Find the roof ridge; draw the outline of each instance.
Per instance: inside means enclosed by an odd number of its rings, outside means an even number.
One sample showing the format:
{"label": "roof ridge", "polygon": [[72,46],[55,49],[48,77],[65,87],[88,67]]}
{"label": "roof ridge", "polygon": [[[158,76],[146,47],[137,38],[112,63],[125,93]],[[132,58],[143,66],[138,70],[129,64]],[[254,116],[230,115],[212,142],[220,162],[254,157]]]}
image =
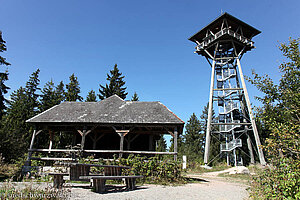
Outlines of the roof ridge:
{"label": "roof ridge", "polygon": [[100,101],[98,102],[100,102],[112,99],[112,98],[116,98],[116,97],[123,102],[125,102],[125,100],[120,97],[116,94],[113,95],[108,97]]}

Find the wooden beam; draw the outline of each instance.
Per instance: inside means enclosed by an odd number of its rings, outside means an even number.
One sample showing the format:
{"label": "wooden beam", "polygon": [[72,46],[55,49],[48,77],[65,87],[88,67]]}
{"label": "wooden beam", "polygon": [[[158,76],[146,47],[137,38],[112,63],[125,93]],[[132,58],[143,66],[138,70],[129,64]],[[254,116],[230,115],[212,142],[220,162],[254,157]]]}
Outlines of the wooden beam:
{"label": "wooden beam", "polygon": [[50,149],[52,150],[46,149],[28,149],[29,152],[49,152],[47,151],[54,152],[75,152],[79,150],[71,149]]}
{"label": "wooden beam", "polygon": [[78,133],[82,136],[83,136],[83,132],[81,130],[77,130]]}
{"label": "wooden beam", "polygon": [[205,145],[204,160],[204,164],[207,165],[209,156],[210,140],[211,124],[212,120],[213,102],[214,85],[215,73],[215,68],[216,62],[214,59],[213,61],[211,75],[210,92],[209,99],[208,114],[207,125],[206,134]]}
{"label": "wooden beam", "polygon": [[31,160],[35,160],[48,161],[71,161],[75,159],[69,158],[61,158],[47,157],[40,157],[42,158],[36,157],[32,157]]}
{"label": "wooden beam", "polygon": [[[53,149],[52,148],[53,140],[53,134],[51,130],[49,130],[49,140],[50,138],[49,145],[49,150]],[[50,154],[50,151],[49,152]]]}
{"label": "wooden beam", "polygon": [[178,149],[177,151],[178,142],[177,144],[178,134],[177,127],[175,127],[174,130],[174,154],[175,152],[174,156],[174,160],[177,161],[177,153]]}
{"label": "wooden beam", "polygon": [[40,132],[41,134],[42,130],[38,130],[36,133],[36,137]]}
{"label": "wooden beam", "polygon": [[81,146],[81,150],[83,150],[84,149],[85,139],[87,131],[88,130],[83,130],[82,135]]}
{"label": "wooden beam", "polygon": [[122,157],[122,153],[121,153],[124,149],[124,143],[123,145],[124,141],[124,135],[126,134],[121,133],[117,133],[119,134],[121,138],[120,139],[120,150],[119,157]]}
{"label": "wooden beam", "polygon": [[29,149],[28,152],[27,160],[25,164],[26,166],[30,166],[31,164],[31,160],[32,152],[30,151],[29,150],[32,150],[34,143],[35,138],[42,130],[37,131],[35,130],[34,129],[33,133]]}
{"label": "wooden beam", "polygon": [[265,160],[263,151],[258,132],[253,114],[249,97],[244,79],[240,62],[239,58],[237,58],[237,61],[238,69],[241,81],[244,93],[244,98],[245,96],[246,103],[249,113],[250,118],[255,139],[258,152],[259,160],[260,160],[260,164],[264,166],[266,165],[266,161]]}
{"label": "wooden beam", "polygon": [[[172,152],[164,152],[146,151],[129,151],[111,150],[83,150],[84,152],[91,153],[118,153],[123,152],[121,153],[136,154],[151,154],[156,155],[154,154],[161,155],[174,155],[178,153]],[[76,152],[80,150],[68,149],[52,149],[49,151],[54,152]],[[47,152],[50,150],[48,149],[32,149],[27,151],[34,152]]]}
{"label": "wooden beam", "polygon": [[172,135],[173,138],[174,136],[174,135],[172,131],[166,131],[171,135]]}

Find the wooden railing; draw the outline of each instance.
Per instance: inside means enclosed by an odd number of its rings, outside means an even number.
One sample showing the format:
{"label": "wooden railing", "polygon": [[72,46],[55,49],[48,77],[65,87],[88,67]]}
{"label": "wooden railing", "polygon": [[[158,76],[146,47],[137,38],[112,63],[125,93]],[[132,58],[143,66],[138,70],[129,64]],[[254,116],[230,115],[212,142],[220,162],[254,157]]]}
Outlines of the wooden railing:
{"label": "wooden railing", "polygon": [[[28,151],[29,153],[38,152],[42,153],[44,152],[49,154],[52,153],[74,153],[78,152],[83,153],[108,153],[121,154],[119,153],[126,154],[135,154],[154,155],[177,155],[177,153],[175,152],[165,152],[145,151],[136,151],[116,150],[85,150],[65,149],[29,149]],[[30,157],[31,160],[44,160],[63,161],[70,161],[75,160],[75,158],[57,157]]]}
{"label": "wooden railing", "polygon": [[220,30],[220,31],[213,35],[213,34],[208,35],[208,36],[203,39],[203,42],[196,46],[196,50],[198,51],[202,50],[202,49],[210,44],[210,43],[224,35],[227,34],[231,36],[232,36],[237,39],[243,43],[252,47],[254,44],[254,42],[247,38],[235,32],[228,28],[227,28]]}

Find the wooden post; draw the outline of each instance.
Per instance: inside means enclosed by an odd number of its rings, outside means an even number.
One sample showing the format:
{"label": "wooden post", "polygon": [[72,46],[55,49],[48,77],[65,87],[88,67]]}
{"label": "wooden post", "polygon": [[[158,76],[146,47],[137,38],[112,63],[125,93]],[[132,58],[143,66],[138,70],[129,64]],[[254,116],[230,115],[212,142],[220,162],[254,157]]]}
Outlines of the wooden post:
{"label": "wooden post", "polygon": [[174,156],[174,160],[177,161],[177,151],[178,153],[177,146],[178,145],[177,142],[178,134],[177,127],[175,127],[174,130],[174,153],[176,153]]}
{"label": "wooden post", "polygon": [[123,153],[122,152],[124,149],[124,133],[118,133],[120,137],[120,149],[121,153],[119,155],[120,159],[122,157]]}
{"label": "wooden post", "polygon": [[237,60],[238,69],[241,80],[242,85],[244,93],[247,106],[249,113],[250,118],[255,139],[258,152],[259,160],[260,160],[260,164],[264,166],[266,163],[262,149],[261,144],[259,137],[258,132],[255,121],[253,115],[253,114],[249,97],[246,86],[244,78],[242,71],[240,62],[239,58],[235,59]]}
{"label": "wooden post", "polygon": [[124,137],[128,134],[130,130],[118,130],[114,127],[112,127],[120,137],[120,150],[119,157],[122,157],[123,153],[122,153],[124,149]]}
{"label": "wooden post", "polygon": [[[247,144],[250,156],[250,163],[253,164],[255,163],[254,155],[253,150],[251,143],[251,139],[248,133],[246,133],[247,135]],[[243,100],[244,99],[240,99],[240,103],[243,115],[246,116],[245,107]],[[240,88],[240,86],[237,74],[237,70],[235,68],[236,77],[237,87]],[[242,95],[241,91],[238,91],[239,95],[242,96]],[[244,117],[243,122],[247,123],[246,122],[246,119]],[[248,126],[245,126],[246,130],[247,132],[248,130]]]}
{"label": "wooden post", "polygon": [[81,151],[82,150],[84,149],[85,139],[87,131],[85,126],[84,129],[82,133],[81,147]]}
{"label": "wooden post", "polygon": [[51,152],[53,141],[53,134],[51,130],[49,130],[49,136],[50,140],[49,145],[49,152],[47,153],[51,153]]}
{"label": "wooden post", "polygon": [[149,135],[149,150],[152,151],[153,149],[153,135]]}
{"label": "wooden post", "polygon": [[205,147],[204,160],[204,164],[207,165],[209,157],[210,139],[211,125],[213,109],[213,102],[214,84],[215,66],[215,60],[213,60],[211,76],[210,92],[209,101],[208,113],[207,126],[206,132]]}
{"label": "wooden post", "polygon": [[[29,149],[32,150],[33,148],[34,143],[35,139],[35,137],[43,130],[36,131],[38,130],[34,130],[33,133]],[[32,151],[29,151],[28,154],[27,160],[25,164],[26,166],[30,166],[31,165],[31,161]]]}
{"label": "wooden post", "polygon": [[249,150],[250,158],[250,163],[253,164],[255,163],[253,149],[251,143],[251,139],[248,133],[247,134],[247,145]]}
{"label": "wooden post", "polygon": [[123,138],[126,140],[127,144],[127,150],[130,150],[131,140],[131,135],[129,134],[127,139]]}

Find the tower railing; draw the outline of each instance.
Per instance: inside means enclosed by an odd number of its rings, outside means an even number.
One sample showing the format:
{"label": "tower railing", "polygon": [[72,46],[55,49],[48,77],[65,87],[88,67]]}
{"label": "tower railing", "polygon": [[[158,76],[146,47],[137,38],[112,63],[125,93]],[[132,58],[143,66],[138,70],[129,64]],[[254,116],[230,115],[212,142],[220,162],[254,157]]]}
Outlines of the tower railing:
{"label": "tower railing", "polygon": [[235,149],[235,148],[242,147],[242,140],[240,139],[233,139],[232,141],[225,143],[220,144],[220,149],[222,152],[227,151],[231,151]]}
{"label": "tower railing", "polygon": [[215,34],[210,34],[206,37],[204,38],[202,43],[201,43],[196,46],[196,50],[199,51],[203,49],[203,48],[207,46],[212,42],[216,40],[226,34],[232,36],[241,42],[252,47],[254,46],[254,42],[247,38],[233,31],[228,28],[224,28]]}

